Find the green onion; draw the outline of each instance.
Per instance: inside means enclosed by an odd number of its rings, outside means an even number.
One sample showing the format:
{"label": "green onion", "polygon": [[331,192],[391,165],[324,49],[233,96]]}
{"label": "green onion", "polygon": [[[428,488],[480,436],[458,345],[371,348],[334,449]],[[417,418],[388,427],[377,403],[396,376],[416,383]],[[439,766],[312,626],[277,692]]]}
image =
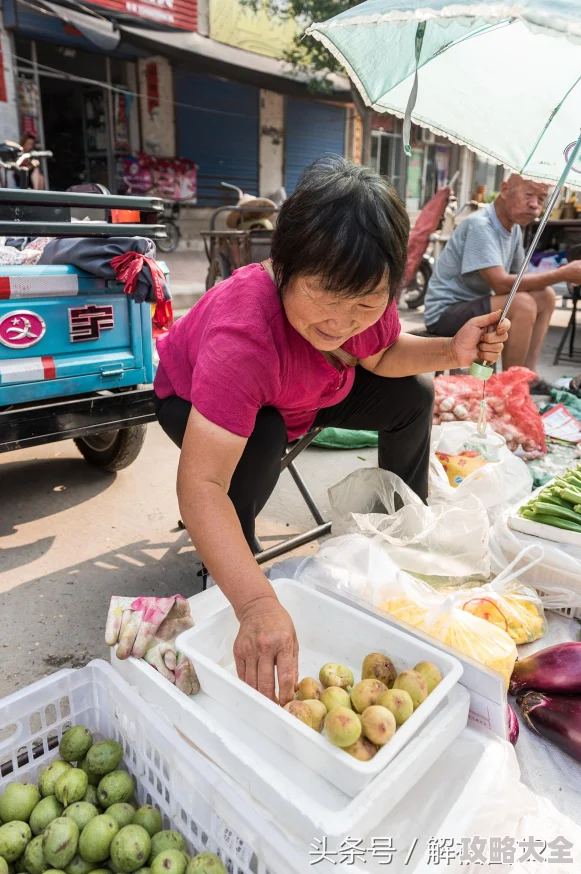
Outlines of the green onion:
{"label": "green onion", "polygon": [[581,525],[568,520],[550,515],[536,514],[526,510],[525,509],[522,513],[523,518],[562,529],[576,532],[581,534]]}

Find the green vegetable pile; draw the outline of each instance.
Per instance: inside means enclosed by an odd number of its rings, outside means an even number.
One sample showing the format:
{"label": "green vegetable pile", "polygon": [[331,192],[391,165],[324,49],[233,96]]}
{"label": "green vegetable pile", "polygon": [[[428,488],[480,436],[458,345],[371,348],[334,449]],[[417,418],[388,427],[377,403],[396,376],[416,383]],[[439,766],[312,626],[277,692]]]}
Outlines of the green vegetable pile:
{"label": "green vegetable pile", "polygon": [[203,852],[192,858],[187,854],[186,842],[179,832],[163,829],[162,817],[156,808],[147,803],[138,809],[134,802],[135,782],[128,772],[117,767],[122,763],[123,749],[114,739],[94,743],[90,729],[77,725],[65,732],[59,745],[60,756],[41,771],[37,785],[14,782],[9,784],[0,797],[0,874],[139,874],[227,874],[221,860],[212,852]]}
{"label": "green vegetable pile", "polygon": [[543,488],[536,496],[520,508],[519,513],[523,518],[581,534],[581,464],[574,468],[569,469],[561,476],[557,477]]}

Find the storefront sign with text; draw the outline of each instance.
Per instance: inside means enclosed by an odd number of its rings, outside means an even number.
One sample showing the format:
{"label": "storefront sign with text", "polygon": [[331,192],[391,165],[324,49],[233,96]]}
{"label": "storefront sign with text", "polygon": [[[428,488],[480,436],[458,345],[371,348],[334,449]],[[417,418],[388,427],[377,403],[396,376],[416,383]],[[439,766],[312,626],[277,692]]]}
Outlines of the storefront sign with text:
{"label": "storefront sign with text", "polygon": [[193,31],[197,30],[197,0],[88,0],[89,5],[97,6],[117,12],[127,14],[139,19],[156,22],[162,25]]}

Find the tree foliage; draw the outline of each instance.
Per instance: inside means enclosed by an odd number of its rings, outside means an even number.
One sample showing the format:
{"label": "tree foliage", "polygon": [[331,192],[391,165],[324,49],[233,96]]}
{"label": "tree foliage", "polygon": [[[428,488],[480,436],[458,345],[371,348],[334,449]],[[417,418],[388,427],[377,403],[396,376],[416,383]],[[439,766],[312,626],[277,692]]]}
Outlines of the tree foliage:
{"label": "tree foliage", "polygon": [[358,4],[361,0],[354,2],[347,0],[241,0],[241,4],[255,11],[262,9],[273,18],[282,20],[293,19],[299,24],[292,46],[284,54],[284,58],[297,73],[307,74],[308,78],[308,87],[311,92],[319,94],[331,93],[332,89],[328,74],[343,72],[343,68],[323,44],[312,37],[304,35],[304,29],[312,22],[324,21]]}

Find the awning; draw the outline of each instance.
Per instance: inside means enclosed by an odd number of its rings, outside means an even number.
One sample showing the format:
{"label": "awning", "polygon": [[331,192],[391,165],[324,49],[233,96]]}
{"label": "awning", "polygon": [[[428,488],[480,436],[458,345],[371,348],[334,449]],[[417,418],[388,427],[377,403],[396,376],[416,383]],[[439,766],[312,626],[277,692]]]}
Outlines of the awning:
{"label": "awning", "polygon": [[[297,96],[307,96],[307,77],[296,74],[286,62],[225,44],[193,32],[156,31],[128,26],[121,24],[120,28],[124,41],[155,54],[165,56],[177,65],[189,70],[233,79],[239,82]],[[332,94],[325,95],[323,99],[343,102],[352,102],[349,80],[343,76],[333,74],[329,77],[334,90]]]}
{"label": "awning", "polygon": [[69,7],[60,5],[46,0],[35,0],[35,2],[26,4],[45,11],[59,18],[66,23],[73,26],[87,39],[100,49],[104,51],[114,51],[121,41],[121,34],[114,24],[99,14],[85,14]]}

